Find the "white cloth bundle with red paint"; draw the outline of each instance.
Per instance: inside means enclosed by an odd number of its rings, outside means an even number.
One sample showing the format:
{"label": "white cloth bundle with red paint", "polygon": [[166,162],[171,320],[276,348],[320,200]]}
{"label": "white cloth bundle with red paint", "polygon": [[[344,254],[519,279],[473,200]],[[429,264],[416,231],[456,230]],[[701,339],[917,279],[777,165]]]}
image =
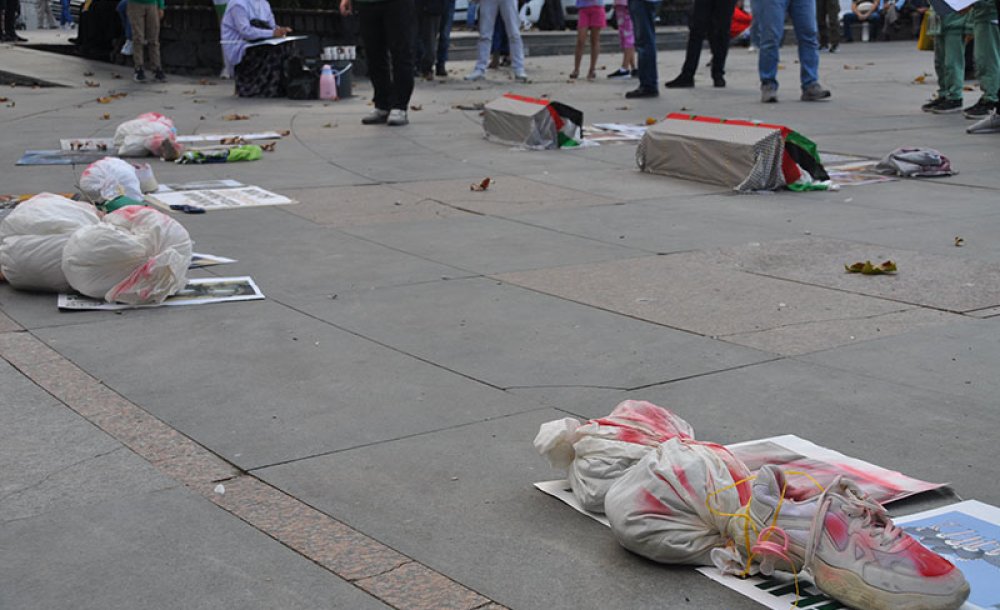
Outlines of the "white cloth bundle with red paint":
{"label": "white cloth bundle with red paint", "polygon": [[171,146],[176,145],[176,130],[173,122],[170,118],[158,113],[151,112],[140,115],[136,118],[121,124],[116,129],[113,141],[119,156],[127,157],[155,155],[161,157],[164,142],[169,141]]}
{"label": "white cloth bundle with red paint", "polygon": [[70,238],[63,253],[62,269],[70,285],[84,295],[133,305],[159,303],[182,288],[187,283],[186,273],[192,259],[192,243],[188,233],[181,224],[155,209],[137,206],[127,206],[105,216],[99,224],[78,230]]}
{"label": "white cloth bundle with red paint", "polygon": [[627,400],[621,403],[606,417],[582,423],[573,417],[542,424],[533,445],[554,467],[565,470],[574,495],[584,508],[592,512],[603,513],[606,493],[613,483],[644,456],[665,440],[676,437],[693,438],[694,431],[688,423],[668,410],[648,402]]}
{"label": "white cloth bundle with red paint", "polygon": [[605,510],[612,530],[622,546],[645,557],[662,563],[712,565],[711,551],[727,544],[727,527],[732,515],[748,502],[751,494],[750,473],[744,464],[722,445],[685,438],[673,438],[659,445],[619,478],[608,490],[605,502]]}
{"label": "white cloth bundle with red paint", "polygon": [[136,201],[143,201],[143,196],[136,167],[121,159],[113,157],[107,157],[89,164],[81,175],[79,182],[80,188],[87,197],[95,203],[109,201],[123,195]]}
{"label": "white cloth bundle with red paint", "polygon": [[82,228],[97,225],[100,219],[94,206],[85,202],[75,201],[50,193],[41,193],[18,205],[0,224],[0,272],[14,289],[57,292],[67,291],[70,287],[62,270],[63,250],[72,233]]}

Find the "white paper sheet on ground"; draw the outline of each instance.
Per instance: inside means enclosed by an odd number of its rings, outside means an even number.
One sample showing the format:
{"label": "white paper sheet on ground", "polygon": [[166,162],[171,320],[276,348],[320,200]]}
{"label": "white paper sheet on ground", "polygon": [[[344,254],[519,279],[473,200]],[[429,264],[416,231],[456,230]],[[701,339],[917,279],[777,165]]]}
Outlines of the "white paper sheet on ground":
{"label": "white paper sheet on ground", "polygon": [[235,188],[246,186],[237,180],[227,179],[209,180],[179,184],[160,184],[155,193],[162,193],[178,191],[203,190],[209,190]]}
{"label": "white paper sheet on ground", "polygon": [[171,205],[188,205],[200,207],[207,211],[250,207],[293,204],[298,202],[283,196],[252,185],[246,187],[219,189],[180,191],[162,193],[158,192],[146,195],[145,200],[168,211]]}
{"label": "white paper sheet on ground", "polygon": [[260,300],[266,298],[250,276],[239,277],[205,278],[190,279],[183,289],[176,294],[167,298],[161,305],[147,305],[133,306],[124,304],[110,303],[80,295],[59,294],[58,299],[58,308],[66,310],[102,310],[113,311],[127,309],[206,304],[237,301]]}
{"label": "white paper sheet on ground", "polygon": [[631,140],[640,140],[646,131],[646,126],[642,125],[611,123],[597,123],[592,126],[594,129],[617,134],[622,137]]}
{"label": "white paper sheet on ground", "polygon": [[[191,134],[177,136],[177,141],[185,145],[208,144],[221,144],[223,140],[230,140],[234,138],[239,138],[246,141],[275,140],[283,137],[280,133],[273,131],[243,134],[235,133],[213,134]],[[109,154],[114,154],[115,149],[113,138],[69,138],[60,140],[61,150],[66,151],[78,150],[83,151],[110,151]]]}
{"label": "white paper sheet on ground", "polygon": [[[894,523],[923,544],[947,558],[961,570],[971,585],[970,598],[959,610],[985,610],[1000,607],[1000,550],[996,556],[989,555],[995,549],[1000,549],[1000,508],[976,501],[965,501],[894,519]],[[788,610],[797,599],[793,582],[789,576],[767,577],[756,576],[743,579],[729,575],[724,575],[715,568],[701,567],[698,572],[774,610]],[[846,608],[820,593],[811,582],[800,577],[798,607],[812,610]],[[971,541],[963,545],[948,545],[947,540],[957,541],[959,534]]]}
{"label": "white paper sheet on ground", "polygon": [[239,262],[235,259],[201,253],[192,253],[192,260],[189,269],[196,268],[205,267],[222,264],[227,264]]}
{"label": "white paper sheet on ground", "polygon": [[247,48],[266,45],[274,46],[308,38],[305,36],[285,36],[287,37],[265,39],[249,43],[246,46]]}
{"label": "white paper sheet on ground", "polygon": [[[766,463],[777,464],[788,470],[806,472],[821,485],[825,486],[840,474],[852,479],[864,490],[879,502],[886,504],[922,492],[943,487],[947,483],[933,483],[916,479],[846,455],[818,445],[794,435],[784,435],[732,444],[727,446],[753,473]],[[789,478],[789,483],[797,488],[815,489],[815,485],[805,476]]]}

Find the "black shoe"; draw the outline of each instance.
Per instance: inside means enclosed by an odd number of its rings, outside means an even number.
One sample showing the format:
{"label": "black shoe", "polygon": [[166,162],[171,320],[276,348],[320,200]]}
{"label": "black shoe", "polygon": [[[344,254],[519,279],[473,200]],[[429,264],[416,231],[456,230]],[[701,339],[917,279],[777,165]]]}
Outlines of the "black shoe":
{"label": "black shoe", "polygon": [[962,111],[962,99],[942,99],[937,105],[929,110],[931,112],[935,114],[945,114],[956,113]]}
{"label": "black shoe", "polygon": [[669,89],[682,88],[691,88],[695,87],[693,78],[681,75],[672,80],[665,83],[664,86]]}
{"label": "black shoe", "polygon": [[837,53],[839,49],[839,43],[834,43],[830,45],[829,49],[829,53]]}
{"label": "black shoe", "polygon": [[638,78],[639,74],[637,69],[633,69],[635,70],[631,70],[631,78]]}
{"label": "black shoe", "polygon": [[713,86],[717,88],[722,88],[726,87],[726,82],[723,76],[713,76]]}
{"label": "black shoe", "polygon": [[626,78],[631,76],[631,72],[625,68],[618,68],[617,70],[607,75],[607,78],[611,79],[620,78]]}
{"label": "black shoe", "polygon": [[820,44],[818,48],[820,51],[825,50],[828,48],[828,45],[825,43],[821,44]]}
{"label": "black shoe", "polygon": [[945,98],[935,98],[921,106],[921,110],[925,112],[933,112],[933,109],[937,107]]}
{"label": "black shoe", "polygon": [[625,94],[625,97],[630,99],[639,98],[659,97],[659,92],[654,89],[648,89],[641,87],[630,91]]}
{"label": "black shoe", "polygon": [[989,115],[995,110],[997,109],[997,102],[990,102],[981,97],[974,105],[964,109],[963,115],[969,119],[982,119]]}
{"label": "black shoe", "polygon": [[144,70],[141,68],[136,68],[134,74],[134,80],[137,82],[146,82],[146,76]]}
{"label": "black shoe", "polygon": [[16,34],[13,34],[9,35],[9,40],[12,42],[28,42],[28,39],[25,38],[15,33]]}
{"label": "black shoe", "polygon": [[445,67],[443,66],[437,66],[435,71],[435,75],[439,77],[447,77],[448,73]]}
{"label": "black shoe", "polygon": [[166,77],[162,69],[157,68],[154,73],[154,79],[158,82],[162,83],[166,82]]}

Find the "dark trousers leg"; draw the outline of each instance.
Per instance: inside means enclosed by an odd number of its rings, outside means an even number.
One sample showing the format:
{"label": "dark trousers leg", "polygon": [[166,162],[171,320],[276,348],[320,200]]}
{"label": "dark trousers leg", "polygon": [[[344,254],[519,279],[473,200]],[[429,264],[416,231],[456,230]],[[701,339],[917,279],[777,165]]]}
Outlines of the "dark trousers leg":
{"label": "dark trousers leg", "polygon": [[419,63],[419,70],[421,74],[425,75],[431,72],[434,64],[436,52],[438,32],[440,24],[440,16],[436,15],[426,15],[420,17],[418,34],[420,41],[420,46],[423,50]]}
{"label": "dark trousers leg", "polygon": [[[378,3],[384,15],[381,23],[383,39],[387,41],[388,50],[391,58],[392,82],[392,90],[389,102],[391,108],[407,110],[414,86],[414,60],[412,52],[415,32],[413,26],[416,16],[414,0],[388,0]],[[425,55],[433,60],[434,48],[430,47],[425,50]]]}
{"label": "dark trousers leg", "polygon": [[730,30],[733,12],[735,8],[735,0],[713,0],[714,10],[712,14],[709,36],[709,42],[712,53],[712,65],[711,72],[714,77],[722,77],[725,73],[725,66],[729,48]]}
{"label": "dark trousers leg", "polygon": [[700,59],[703,42],[707,38],[711,22],[713,0],[695,0],[693,4],[689,24],[689,37],[687,43],[685,59],[681,72],[681,78],[693,78],[697,70]]}
{"label": "dark trousers leg", "polygon": [[455,8],[455,0],[446,0],[445,5],[444,12],[441,17],[437,51],[436,64],[439,69],[444,69],[446,63],[448,59],[448,53],[450,45],[450,36],[452,28]]}
{"label": "dark trousers leg", "polygon": [[366,3],[359,3],[358,8],[360,31],[366,54],[368,72],[374,91],[373,101],[376,108],[388,111],[391,107],[391,101],[393,84],[392,75],[390,71],[388,43],[386,39],[386,29],[383,25],[384,13],[379,3],[370,6]]}

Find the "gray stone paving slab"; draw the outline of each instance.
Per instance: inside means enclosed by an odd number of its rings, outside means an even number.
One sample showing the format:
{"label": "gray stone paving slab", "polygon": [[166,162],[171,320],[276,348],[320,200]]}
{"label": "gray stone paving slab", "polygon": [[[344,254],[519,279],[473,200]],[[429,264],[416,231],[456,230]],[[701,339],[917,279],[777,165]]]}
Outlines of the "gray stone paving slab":
{"label": "gray stone paving slab", "polygon": [[[782,360],[682,381],[634,392],[630,398],[647,400],[671,409],[692,424],[697,438],[728,443],[783,434],[795,434],[827,447],[924,480],[951,483],[962,498],[973,498],[992,504],[1000,503],[1000,489],[991,484],[994,467],[995,437],[982,431],[995,429],[1000,422],[993,398],[986,401],[949,392],[918,388],[901,375],[897,382],[886,379],[891,374],[879,371],[881,379],[867,371],[849,371],[792,360]],[[898,371],[906,365],[883,359],[872,366]]]}
{"label": "gray stone paving slab", "polygon": [[24,377],[4,361],[0,361],[0,419],[5,423],[0,428],[0,533],[11,522],[58,510],[79,510],[89,505],[146,492],[177,486],[176,482],[164,476],[117,441],[91,425]]}
{"label": "gray stone paving slab", "polygon": [[415,223],[344,227],[345,232],[436,262],[479,273],[494,273],[543,267],[587,261],[593,262],[633,256],[638,252],[632,249],[567,235],[502,219],[489,217],[445,219]]}
{"label": "gray stone paving slab", "polygon": [[902,336],[893,337],[807,357],[808,361],[894,382],[971,398],[995,404],[1000,391],[1000,385],[996,373],[996,363],[1000,355],[1000,341],[997,337],[1000,319],[986,319],[920,329]]}
{"label": "gray stone paving slab", "polygon": [[195,311],[138,310],[111,317],[103,323],[46,329],[38,336],[82,368],[148,411],[241,467],[248,468],[474,422],[538,407],[493,389],[340,330],[271,301],[204,306]]}
{"label": "gray stone paving slab", "polygon": [[[570,171],[558,172],[547,171],[530,173],[525,177],[535,180],[582,190],[623,201],[629,201],[643,199],[663,199],[684,198],[707,193],[730,193],[729,189],[723,187],[643,173],[632,167],[626,168],[599,167],[586,170],[575,169]],[[634,145],[622,154],[634,156]]]}
{"label": "gray stone paving slab", "polygon": [[[907,303],[959,312],[996,306],[1000,300],[1000,265],[838,240],[804,238],[796,240],[765,243],[708,254],[711,258],[747,272],[832,288]],[[868,276],[844,272],[844,265],[867,260],[877,263],[887,260],[895,261],[900,271],[892,275]]]}
{"label": "gray stone paving slab", "polygon": [[497,275],[500,280],[622,314],[738,344],[786,355],[810,352],[894,333],[905,332],[915,326],[945,323],[950,318],[941,312],[923,311],[913,306],[766,277],[759,277],[706,261],[706,255],[699,253],[684,253],[665,256],[646,257],[606,263]]}
{"label": "gray stone paving slab", "polygon": [[135,494],[123,499],[4,524],[0,529],[0,606],[7,608],[64,608],[104,610],[135,608],[245,609],[254,608],[310,609],[336,607],[367,609],[388,608],[361,591],[183,488],[155,493]]}
{"label": "gray stone paving slab", "polygon": [[340,516],[349,524],[412,557],[455,578],[467,586],[509,608],[532,609],[694,607],[748,610],[759,606],[703,577],[691,568],[656,565],[620,548],[608,528],[531,487],[537,481],[560,477],[530,445],[540,423],[566,416],[554,410],[532,413],[342,453],[270,468],[256,473],[321,510]]}
{"label": "gray stone paving slab", "polygon": [[743,244],[791,236],[791,232],[780,226],[774,228],[708,218],[697,208],[701,205],[717,198],[729,200],[725,195],[697,197],[697,203],[680,209],[654,201],[588,207],[584,209],[563,210],[524,214],[517,217],[519,222],[655,253],[666,253]]}
{"label": "gray stone paving slab", "polygon": [[402,190],[399,186],[368,185],[310,189],[288,189],[283,194],[299,201],[298,205],[287,207],[285,211],[300,216],[318,224],[337,227],[372,224],[387,222],[409,222],[457,216],[466,216],[469,212],[457,209],[430,198]]}
{"label": "gray stone paving slab", "polygon": [[575,386],[627,389],[769,359],[768,354],[666,328],[486,279],[465,279],[350,294],[334,300],[320,298],[298,299],[290,301],[296,308],[337,325],[458,372],[500,387]]}
{"label": "gray stone paving slab", "polygon": [[25,328],[30,329],[48,326],[77,324],[99,320],[106,318],[107,312],[77,311],[73,312],[61,312],[57,306],[57,295],[53,293],[40,293],[24,292],[15,290],[3,282],[0,286],[0,306],[7,315]]}
{"label": "gray stone paving slab", "polygon": [[392,249],[327,227],[320,227],[285,210],[294,206],[222,211],[182,218],[196,243],[196,250],[238,259],[238,263],[209,268],[213,274],[222,276],[251,275],[266,296],[280,299],[290,294],[336,294],[351,290],[365,290],[378,287],[438,280],[444,277],[461,277],[469,273]]}
{"label": "gray stone paving slab", "polygon": [[611,202],[608,198],[593,195],[583,190],[564,188],[514,176],[492,178],[486,191],[475,191],[470,187],[474,184],[481,187],[482,181],[459,180],[418,182],[405,184],[395,184],[397,188],[457,207],[485,214],[505,216],[554,208],[581,207]]}

